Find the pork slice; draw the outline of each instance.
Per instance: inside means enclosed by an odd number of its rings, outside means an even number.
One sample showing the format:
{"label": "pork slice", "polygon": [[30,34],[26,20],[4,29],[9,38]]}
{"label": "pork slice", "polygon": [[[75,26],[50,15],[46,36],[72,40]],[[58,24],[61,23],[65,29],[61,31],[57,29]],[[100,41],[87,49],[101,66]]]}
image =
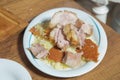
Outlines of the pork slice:
{"label": "pork slice", "polygon": [[47,50],[42,46],[40,44],[36,43],[37,44],[33,44],[30,48],[30,50],[35,57],[39,59],[41,58],[45,58],[48,54],[49,53],[48,50]]}
{"label": "pork slice", "polygon": [[58,39],[57,38],[59,30],[61,27],[60,25],[57,25],[57,27],[51,30],[50,35],[49,36],[50,40],[55,41],[56,44]]}
{"label": "pork slice", "polygon": [[70,24],[63,27],[63,32],[67,40],[70,41],[71,44],[73,45],[77,45],[79,42],[78,37],[76,31],[77,31],[77,27],[73,26],[75,25]]}
{"label": "pork slice", "polygon": [[92,34],[93,30],[92,26],[86,23],[84,24],[82,24],[81,29],[84,30],[82,31],[88,35],[86,36],[90,36]]}
{"label": "pork slice", "polygon": [[81,20],[79,18],[75,23],[75,27],[80,28],[82,25],[83,24],[85,23]]}
{"label": "pork slice", "polygon": [[79,40],[79,42],[80,46],[84,46],[86,37],[86,35],[82,29],[79,29],[79,31],[77,33]]}
{"label": "pork slice", "polygon": [[57,37],[57,47],[61,48],[62,49],[68,46],[69,46],[69,41],[66,40],[64,34],[63,36],[63,32],[62,29],[59,29],[58,34],[56,37]]}
{"label": "pork slice", "polygon": [[55,13],[52,18],[50,22],[50,27],[53,28],[58,24],[63,25],[61,26],[65,26],[67,24],[73,24],[74,25],[78,18],[77,17],[75,13],[68,11],[60,11],[56,13]]}
{"label": "pork slice", "polygon": [[64,34],[63,36],[63,32],[62,29],[60,25],[57,25],[57,27],[53,29],[50,33],[50,38],[54,40],[57,45],[57,47],[62,49],[63,48],[64,48],[69,45],[69,41],[66,40]]}
{"label": "pork slice", "polygon": [[84,53],[82,52],[74,54],[70,52],[66,52],[65,55],[64,60],[63,58],[63,63],[64,63],[69,66],[73,68],[78,67],[80,65],[81,59],[81,55]]}

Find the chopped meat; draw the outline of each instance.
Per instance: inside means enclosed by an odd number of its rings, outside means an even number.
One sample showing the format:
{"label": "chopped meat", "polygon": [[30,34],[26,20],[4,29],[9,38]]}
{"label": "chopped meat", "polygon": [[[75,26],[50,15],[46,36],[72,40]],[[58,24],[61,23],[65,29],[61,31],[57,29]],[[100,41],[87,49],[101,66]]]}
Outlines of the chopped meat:
{"label": "chopped meat", "polygon": [[80,46],[83,46],[85,42],[86,35],[81,28],[80,28],[78,32],[77,33],[78,39],[79,37],[79,42]]}
{"label": "chopped meat", "polygon": [[91,25],[85,23],[85,24],[82,25],[81,28],[83,31],[83,32],[87,34],[87,36],[90,36],[92,33],[93,32],[92,27]]}
{"label": "chopped meat", "polygon": [[85,23],[79,19],[78,18],[75,24],[75,27],[80,28],[82,25],[83,24]]}
{"label": "chopped meat", "polygon": [[97,62],[98,56],[99,55],[98,52],[98,48],[96,44],[94,43],[92,43],[94,42],[89,39],[87,39],[85,40],[85,44],[82,48],[83,53],[84,51],[83,57],[85,57],[85,59],[90,60]]}
{"label": "chopped meat", "polygon": [[64,54],[65,53],[61,52],[62,51],[56,48],[51,48],[49,52],[50,52],[48,56],[48,58],[55,61],[56,62],[61,62],[63,58]]}
{"label": "chopped meat", "polygon": [[33,44],[30,48],[30,50],[35,57],[39,59],[40,58],[45,58],[48,54],[49,53],[44,47],[37,43],[35,44]]}
{"label": "chopped meat", "polygon": [[60,11],[56,13],[55,12],[55,16],[54,14],[50,22],[50,27],[53,28],[58,24],[62,26],[64,26],[68,24],[73,24],[74,25],[78,18],[77,18],[76,14],[69,11]]}
{"label": "chopped meat", "polygon": [[61,48],[61,49],[66,47],[70,44],[69,43],[65,38],[63,34],[63,32],[59,24],[57,27],[52,30],[50,34],[50,38],[54,40],[57,45],[57,47]]}
{"label": "chopped meat", "polygon": [[50,33],[50,40],[55,41],[57,41],[57,39],[59,28],[57,27],[53,29]]}
{"label": "chopped meat", "polygon": [[82,52],[74,54],[70,52],[66,52],[65,55],[64,60],[63,58],[63,63],[64,63],[69,66],[72,67],[78,67],[80,65],[81,59],[81,55],[84,53]]}
{"label": "chopped meat", "polygon": [[72,45],[77,45],[79,42],[78,37],[75,31],[77,31],[77,28],[73,25],[69,24],[64,27],[63,28],[63,32],[67,40],[71,42]]}

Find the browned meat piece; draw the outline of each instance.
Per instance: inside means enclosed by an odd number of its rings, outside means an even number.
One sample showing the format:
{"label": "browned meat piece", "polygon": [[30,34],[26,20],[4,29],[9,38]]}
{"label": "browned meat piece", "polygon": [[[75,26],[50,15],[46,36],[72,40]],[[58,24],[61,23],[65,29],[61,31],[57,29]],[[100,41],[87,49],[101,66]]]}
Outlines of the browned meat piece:
{"label": "browned meat piece", "polygon": [[78,18],[77,18],[76,14],[69,11],[60,11],[56,13],[55,13],[52,18],[50,22],[50,27],[53,28],[58,24],[62,26],[64,26],[68,24],[72,24],[75,25],[75,21],[76,22]]}
{"label": "browned meat piece", "polygon": [[83,53],[84,52],[74,54],[70,52],[66,52],[65,55],[64,60],[63,58],[63,63],[64,63],[69,66],[74,68],[79,66],[81,61],[81,56]]}
{"label": "browned meat piece", "polygon": [[44,47],[37,43],[35,44],[33,44],[30,48],[30,50],[35,57],[39,59],[40,58],[45,58],[48,54],[49,53]]}

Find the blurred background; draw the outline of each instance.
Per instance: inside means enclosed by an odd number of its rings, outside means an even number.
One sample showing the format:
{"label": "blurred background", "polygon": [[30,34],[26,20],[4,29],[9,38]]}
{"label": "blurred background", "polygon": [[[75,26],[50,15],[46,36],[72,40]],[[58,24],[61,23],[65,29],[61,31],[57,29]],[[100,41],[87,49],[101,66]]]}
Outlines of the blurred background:
{"label": "blurred background", "polygon": [[101,21],[105,23],[115,30],[116,32],[120,34],[120,0],[76,0],[78,3],[89,11],[94,15],[96,15],[97,18]]}

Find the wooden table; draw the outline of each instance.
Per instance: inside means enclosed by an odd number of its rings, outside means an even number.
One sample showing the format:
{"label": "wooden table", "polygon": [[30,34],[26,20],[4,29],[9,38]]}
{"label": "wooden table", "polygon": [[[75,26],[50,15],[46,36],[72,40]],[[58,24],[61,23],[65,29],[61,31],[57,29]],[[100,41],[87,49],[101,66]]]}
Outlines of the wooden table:
{"label": "wooden table", "polygon": [[[102,25],[107,35],[108,43],[108,47],[107,52],[104,58],[100,64],[100,65],[95,68],[95,69],[88,73],[82,76],[74,77],[75,78],[62,79],[65,80],[120,80],[120,35],[117,33],[107,25],[104,24],[100,22]],[[61,7],[71,7],[76,8],[81,10],[86,11],[86,10],[74,1],[70,0],[1,0],[0,5],[0,7],[4,8],[6,10],[13,15],[16,16],[22,20],[23,20],[29,23],[36,15],[40,14],[40,13],[52,8]],[[23,47],[23,36],[24,30],[23,30],[25,26],[22,28],[22,32],[16,34],[8,38],[2,42],[0,44],[0,58],[3,58],[13,60],[19,63],[25,67],[30,73],[30,76],[31,74],[33,80],[61,80],[61,78],[56,78],[45,74],[36,69],[28,60],[24,52]]]}

